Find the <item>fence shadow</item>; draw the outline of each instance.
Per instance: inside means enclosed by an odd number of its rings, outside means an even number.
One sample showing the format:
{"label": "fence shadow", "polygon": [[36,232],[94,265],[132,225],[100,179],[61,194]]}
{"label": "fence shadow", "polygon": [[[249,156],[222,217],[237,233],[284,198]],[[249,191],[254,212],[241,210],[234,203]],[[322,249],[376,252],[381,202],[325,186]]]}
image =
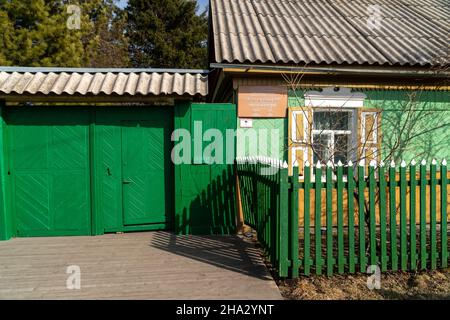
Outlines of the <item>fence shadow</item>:
{"label": "fence shadow", "polygon": [[225,166],[217,166],[201,165],[188,168],[182,167],[182,173],[185,177],[182,188],[180,203],[180,207],[175,216],[175,229],[177,233],[184,234],[212,235],[235,234],[237,225],[236,216],[237,212],[235,195],[236,193],[235,188],[236,180],[233,166],[229,165]]}
{"label": "fence shadow", "polygon": [[155,248],[198,261],[231,271],[265,280],[272,280],[272,279],[262,260],[260,252],[253,244],[242,239],[236,236],[211,236],[177,235],[167,232],[156,232],[152,238],[150,245]]}

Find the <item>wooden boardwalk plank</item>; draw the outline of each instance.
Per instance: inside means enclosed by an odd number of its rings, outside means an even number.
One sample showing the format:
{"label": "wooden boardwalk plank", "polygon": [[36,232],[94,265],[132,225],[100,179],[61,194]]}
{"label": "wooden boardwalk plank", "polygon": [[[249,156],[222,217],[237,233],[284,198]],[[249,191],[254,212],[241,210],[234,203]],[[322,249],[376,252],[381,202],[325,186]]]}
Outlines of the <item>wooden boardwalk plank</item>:
{"label": "wooden boardwalk plank", "polygon": [[[281,299],[279,291],[261,258],[260,253],[252,244],[233,236],[223,237],[177,236],[167,232],[155,232],[151,233],[136,233],[95,237],[28,238],[14,239],[10,241],[0,242],[0,299],[222,299],[260,299],[264,300]],[[66,289],[67,267],[76,264],[81,270],[81,290]]]}

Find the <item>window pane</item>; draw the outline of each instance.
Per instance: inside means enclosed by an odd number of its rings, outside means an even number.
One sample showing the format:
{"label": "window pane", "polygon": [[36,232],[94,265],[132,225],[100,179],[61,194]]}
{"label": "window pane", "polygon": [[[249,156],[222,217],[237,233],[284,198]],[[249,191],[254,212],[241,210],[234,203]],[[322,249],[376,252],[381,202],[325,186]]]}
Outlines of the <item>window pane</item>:
{"label": "window pane", "polygon": [[335,134],[334,158],[334,162],[337,164],[340,160],[343,164],[346,164],[348,160],[348,155],[350,136],[345,134]]}
{"label": "window pane", "polygon": [[351,112],[329,111],[318,111],[314,112],[313,119],[313,126],[314,130],[349,130],[350,126],[350,118]]}
{"label": "window pane", "polygon": [[313,160],[315,165],[319,160],[324,163],[331,159],[331,155],[332,155],[330,146],[331,142],[331,135],[327,134],[314,134],[313,141]]}

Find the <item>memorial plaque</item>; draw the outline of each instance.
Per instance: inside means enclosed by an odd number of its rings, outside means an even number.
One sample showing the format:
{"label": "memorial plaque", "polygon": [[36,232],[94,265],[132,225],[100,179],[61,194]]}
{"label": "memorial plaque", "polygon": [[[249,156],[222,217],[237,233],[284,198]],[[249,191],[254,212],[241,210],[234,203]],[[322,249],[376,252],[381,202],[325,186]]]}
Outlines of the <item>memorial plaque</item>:
{"label": "memorial plaque", "polygon": [[285,118],[286,116],[288,100],[287,88],[280,86],[240,86],[238,94],[238,116],[241,118]]}

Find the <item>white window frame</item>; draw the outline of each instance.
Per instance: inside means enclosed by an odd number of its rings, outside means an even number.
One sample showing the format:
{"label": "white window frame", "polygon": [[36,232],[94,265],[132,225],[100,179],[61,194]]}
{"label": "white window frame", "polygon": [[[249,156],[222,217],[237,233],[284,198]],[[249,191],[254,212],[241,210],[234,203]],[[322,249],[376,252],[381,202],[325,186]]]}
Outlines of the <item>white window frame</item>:
{"label": "white window frame", "polygon": [[[352,89],[343,87],[341,88],[329,87],[319,91],[309,91],[304,94],[305,102],[305,107],[311,110],[313,118],[314,116],[314,111],[332,111],[330,112],[340,111],[351,112],[350,130],[333,130],[332,136],[334,141],[334,134],[341,132],[345,134],[349,133],[351,137],[347,157],[347,159],[356,163],[357,156],[358,134],[358,109],[364,108],[364,102],[367,97],[364,93],[358,92],[352,92]],[[309,128],[308,115],[302,110],[293,112],[293,123],[291,135],[294,142],[300,143],[305,142],[297,139],[296,114],[300,113],[304,115],[304,140],[314,142],[313,138],[316,131],[326,134],[327,130],[315,130]],[[310,152],[308,146],[304,147],[296,147],[292,148],[292,163],[296,162],[295,153],[296,150],[303,150],[305,161],[310,159]],[[312,170],[312,179],[315,179],[314,170]],[[314,168],[316,164],[312,163],[310,167]],[[348,178],[344,176],[344,182]],[[309,134],[314,135],[310,138]],[[333,179],[337,179],[334,175]],[[313,124],[313,120],[310,122]],[[324,176],[322,180],[326,178]],[[324,168],[326,168],[326,163]]]}

